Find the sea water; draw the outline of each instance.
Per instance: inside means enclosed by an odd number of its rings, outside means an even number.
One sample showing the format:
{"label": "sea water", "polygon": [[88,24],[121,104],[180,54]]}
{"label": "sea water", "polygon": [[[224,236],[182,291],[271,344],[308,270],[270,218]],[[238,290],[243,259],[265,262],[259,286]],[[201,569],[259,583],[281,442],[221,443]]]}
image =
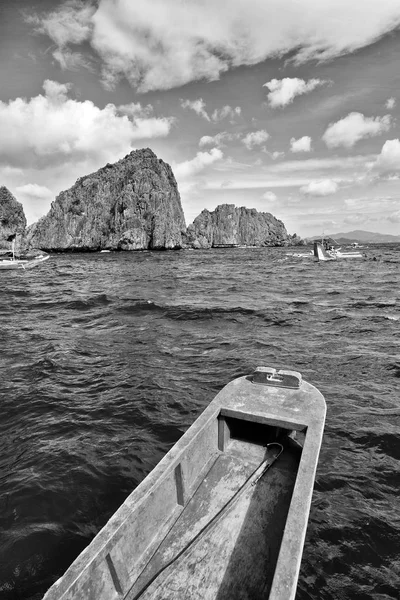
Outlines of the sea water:
{"label": "sea water", "polygon": [[143,479],[225,384],[237,377],[251,373],[259,365],[297,370],[324,394],[327,404],[327,417],[297,593],[298,600],[397,599],[400,587],[400,515],[398,494],[400,485],[400,353],[399,349],[400,245],[363,248],[367,258],[316,264],[311,256],[289,257],[287,248],[243,248],[196,251],[75,254],[52,255],[47,263],[27,272],[1,272],[0,286],[0,600],[38,600],[84,548],[133,489]]}

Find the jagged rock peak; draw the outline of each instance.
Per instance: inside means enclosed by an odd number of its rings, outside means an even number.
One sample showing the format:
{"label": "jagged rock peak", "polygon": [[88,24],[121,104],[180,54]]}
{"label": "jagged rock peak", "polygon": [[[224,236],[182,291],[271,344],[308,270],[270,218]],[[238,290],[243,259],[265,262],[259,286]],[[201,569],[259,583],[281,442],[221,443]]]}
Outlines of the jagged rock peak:
{"label": "jagged rock peak", "polygon": [[185,241],[187,246],[198,248],[206,248],[222,246],[279,246],[291,244],[291,237],[287,232],[283,222],[275,218],[272,214],[259,212],[255,209],[251,209],[244,207],[239,208],[232,204],[218,205],[212,213],[206,209],[200,214],[188,228]]}
{"label": "jagged rock peak", "polygon": [[[115,169],[119,165],[124,165],[129,162],[135,163],[139,163],[148,160],[153,160],[165,164],[162,160],[158,158],[154,152],[149,148],[142,149],[134,150],[118,161],[114,163],[108,163],[96,171],[92,176],[96,174],[107,173],[110,168]],[[82,177],[78,178],[77,183],[87,178],[87,175]]]}
{"label": "jagged rock peak", "polygon": [[170,166],[156,156],[150,148],[133,151],[114,164],[108,164],[92,174],[79,178],[70,189],[60,193],[52,205],[49,213],[29,230],[29,243],[48,251],[116,249],[129,250],[154,249],[173,249],[182,247],[182,234],[186,229],[185,221],[176,181]]}
{"label": "jagged rock peak", "polygon": [[4,186],[0,186],[0,247],[8,247],[7,238],[12,235],[17,234],[17,243],[19,242],[25,230],[27,223],[22,204],[18,202],[11,192]]}

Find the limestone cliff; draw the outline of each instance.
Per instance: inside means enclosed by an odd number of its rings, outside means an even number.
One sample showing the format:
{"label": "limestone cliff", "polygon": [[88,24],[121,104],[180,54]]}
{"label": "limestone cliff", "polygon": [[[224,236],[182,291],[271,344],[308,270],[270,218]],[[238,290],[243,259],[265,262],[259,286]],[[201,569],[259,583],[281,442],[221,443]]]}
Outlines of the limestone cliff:
{"label": "limestone cliff", "polygon": [[7,239],[16,233],[16,247],[19,246],[26,227],[26,219],[22,205],[20,204],[6,187],[2,186],[0,189],[0,248],[9,250],[11,246]]}
{"label": "limestone cliff", "polygon": [[182,247],[182,234],[186,229],[180,198],[175,178],[170,166],[157,157],[149,148],[132,152],[123,159],[114,164],[109,164],[92,174],[81,178],[68,190],[60,193],[51,206],[49,213],[29,228],[27,238],[29,245],[39,247],[47,251],[53,251],[115,249],[130,250],[153,249],[173,249]]}
{"label": "limestone cliff", "polygon": [[293,244],[292,237],[287,232],[284,224],[269,213],[261,213],[256,210],[243,207],[238,208],[231,204],[225,204],[218,206],[212,213],[205,209],[187,229],[185,242],[187,247],[206,248],[228,245],[267,246],[283,246]]}

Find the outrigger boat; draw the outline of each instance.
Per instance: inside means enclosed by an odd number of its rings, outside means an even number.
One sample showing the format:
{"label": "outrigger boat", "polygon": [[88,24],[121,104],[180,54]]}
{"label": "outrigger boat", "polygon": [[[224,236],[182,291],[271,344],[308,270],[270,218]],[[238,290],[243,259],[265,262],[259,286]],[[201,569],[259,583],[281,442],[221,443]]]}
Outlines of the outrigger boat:
{"label": "outrigger boat", "polygon": [[44,253],[30,257],[29,255],[27,256],[16,257],[14,256],[7,256],[4,258],[0,257],[0,270],[21,270],[30,269],[37,266],[49,258],[49,254]]}
{"label": "outrigger boat", "polygon": [[184,597],[193,600],[293,600],[295,596],[326,412],[325,400],[316,388],[304,381],[298,372],[259,366],[251,376],[243,376],[226,385],[194,423],[154,469],[132,493],[65,573],[46,593],[43,600],[179,600]]}
{"label": "outrigger boat", "polygon": [[23,270],[30,269],[37,266],[49,258],[47,253],[40,250],[32,250],[27,255],[16,256],[15,251],[15,235],[13,235],[8,238],[12,245],[12,250],[1,255],[0,256],[0,270]]}
{"label": "outrigger boat", "polygon": [[317,261],[329,261],[341,259],[345,259],[364,258],[363,254],[358,251],[343,252],[340,248],[335,248],[320,242],[314,241],[314,259]]}

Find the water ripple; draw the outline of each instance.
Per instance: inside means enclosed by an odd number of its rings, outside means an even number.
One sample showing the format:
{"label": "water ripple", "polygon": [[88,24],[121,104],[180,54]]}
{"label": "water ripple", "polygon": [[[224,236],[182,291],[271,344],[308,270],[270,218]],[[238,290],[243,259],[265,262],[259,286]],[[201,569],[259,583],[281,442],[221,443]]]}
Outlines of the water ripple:
{"label": "water ripple", "polygon": [[318,264],[286,255],[286,249],[240,249],[215,251],[54,255],[44,268],[6,278],[1,290],[0,314],[2,321],[0,460],[0,593],[1,600],[38,600],[50,584],[59,577],[131,491],[171,447],[225,383],[264,364],[297,370],[324,393],[329,408],[299,582],[297,600],[397,599],[400,585],[398,488],[400,484],[400,411],[398,401],[400,362],[397,339],[399,317],[399,246],[365,249],[371,259],[354,264]]}

